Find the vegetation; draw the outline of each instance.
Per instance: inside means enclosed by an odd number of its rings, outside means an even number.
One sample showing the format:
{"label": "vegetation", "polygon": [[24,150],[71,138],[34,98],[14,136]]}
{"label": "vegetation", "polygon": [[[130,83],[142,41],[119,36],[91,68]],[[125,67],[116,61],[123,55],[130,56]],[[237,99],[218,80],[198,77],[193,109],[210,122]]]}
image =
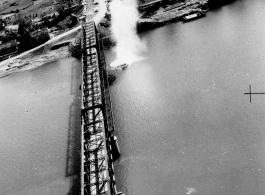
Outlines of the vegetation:
{"label": "vegetation", "polygon": [[4,20],[0,19],[0,31],[4,30],[5,29],[4,25],[6,25],[6,22]]}
{"label": "vegetation", "polygon": [[77,59],[81,59],[82,54],[81,45],[76,45],[72,43],[70,43],[68,47],[68,50],[71,56],[77,58]]}
{"label": "vegetation", "polygon": [[[79,13],[82,8],[82,5],[78,6],[72,6],[74,0],[58,0],[59,3],[57,9],[58,12],[54,12],[52,5],[53,0],[48,0],[38,1],[38,4],[32,5],[34,0],[9,0],[11,1],[6,1],[4,10],[1,11],[8,13],[17,13],[12,15],[11,15],[2,20],[0,18],[0,41],[1,45],[0,52],[0,61],[11,55],[14,55],[18,52],[23,52],[33,48],[49,40],[50,36],[47,28],[50,28],[53,35],[59,34],[70,29],[74,27],[78,24],[78,17],[73,13]],[[69,45],[69,51],[71,55],[77,58],[81,58],[81,36],[77,41]]]}
{"label": "vegetation", "polygon": [[62,21],[57,24],[58,27],[62,29],[70,28],[74,27],[77,23],[78,21],[76,17],[72,16],[69,16],[65,18],[66,19]]}
{"label": "vegetation", "polygon": [[2,44],[10,41],[13,40],[17,39],[17,33],[14,32],[10,30],[5,30],[4,29],[3,34],[4,35],[0,36],[0,40],[2,43]]}
{"label": "vegetation", "polygon": [[82,36],[81,32],[79,32],[75,39],[75,41],[69,44],[68,49],[69,52],[71,56],[76,58],[81,59],[82,54],[81,41]]}
{"label": "vegetation", "polygon": [[59,3],[56,8],[56,11],[59,12],[62,10],[64,10],[70,8],[71,4],[72,4],[72,0],[59,0]]}
{"label": "vegetation", "polygon": [[7,13],[15,13],[19,11],[20,10],[25,9],[25,8],[30,6],[33,5],[33,1],[31,0],[8,0],[10,1],[6,1],[8,2],[2,6],[1,5],[0,12]]}
{"label": "vegetation", "polygon": [[116,79],[116,76],[109,74],[108,75],[108,81],[111,86]]}
{"label": "vegetation", "polygon": [[35,26],[29,18],[25,18],[20,21],[18,29],[18,37],[17,37],[20,43],[19,48],[20,51],[24,51],[32,48],[45,42],[50,39],[47,28],[45,31],[44,29],[37,31],[40,26],[36,25]]}
{"label": "vegetation", "polygon": [[2,55],[8,53],[16,51],[17,47],[17,42],[15,40],[11,40],[13,41],[10,41],[0,45],[0,52]]}

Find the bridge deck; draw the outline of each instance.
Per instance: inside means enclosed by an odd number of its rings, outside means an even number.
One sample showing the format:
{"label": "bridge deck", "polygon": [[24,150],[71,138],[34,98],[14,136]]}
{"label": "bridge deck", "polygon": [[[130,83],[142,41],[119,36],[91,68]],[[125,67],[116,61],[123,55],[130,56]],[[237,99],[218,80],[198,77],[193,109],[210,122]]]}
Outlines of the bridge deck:
{"label": "bridge deck", "polygon": [[110,143],[110,135],[113,130],[113,126],[111,126],[111,120],[109,120],[109,111],[110,101],[108,91],[108,84],[106,84],[106,78],[105,66],[103,56],[99,42],[99,38],[93,21],[83,24],[83,38],[82,47],[85,48],[82,58],[82,103],[81,107],[82,119],[82,157],[81,164],[82,162],[81,179],[81,195],[117,195],[113,165],[112,151]]}

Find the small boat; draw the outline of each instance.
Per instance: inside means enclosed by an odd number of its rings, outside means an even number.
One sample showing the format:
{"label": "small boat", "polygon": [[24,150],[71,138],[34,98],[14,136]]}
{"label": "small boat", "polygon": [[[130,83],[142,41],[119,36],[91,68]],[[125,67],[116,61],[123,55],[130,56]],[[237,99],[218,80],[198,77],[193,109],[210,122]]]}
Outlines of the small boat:
{"label": "small boat", "polygon": [[193,13],[189,15],[183,16],[183,22],[187,22],[198,18],[202,17],[206,15],[206,12],[204,11],[198,11],[200,12]]}
{"label": "small boat", "polygon": [[126,70],[129,66],[129,65],[125,63],[123,64],[122,64],[116,67],[117,70]]}

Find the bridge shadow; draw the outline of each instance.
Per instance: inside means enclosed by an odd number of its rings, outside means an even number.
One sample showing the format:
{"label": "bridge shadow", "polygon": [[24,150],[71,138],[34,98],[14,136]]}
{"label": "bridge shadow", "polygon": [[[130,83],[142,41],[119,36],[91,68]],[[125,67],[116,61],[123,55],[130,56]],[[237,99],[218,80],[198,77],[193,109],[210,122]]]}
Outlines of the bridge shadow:
{"label": "bridge shadow", "polygon": [[70,178],[70,187],[69,191],[67,195],[76,195],[80,194],[80,188],[81,184],[80,181],[81,159],[81,117],[81,91],[79,87],[81,83],[81,61],[74,60],[72,64],[71,79],[71,92],[70,94],[74,96],[74,100],[70,106],[69,111],[69,118],[68,131],[67,146],[66,161],[66,165],[65,176]]}

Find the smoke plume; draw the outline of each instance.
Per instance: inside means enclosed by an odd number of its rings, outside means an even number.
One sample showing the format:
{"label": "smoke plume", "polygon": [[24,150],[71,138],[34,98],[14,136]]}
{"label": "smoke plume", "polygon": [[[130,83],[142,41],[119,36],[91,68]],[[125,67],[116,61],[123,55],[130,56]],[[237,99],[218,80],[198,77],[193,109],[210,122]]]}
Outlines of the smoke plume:
{"label": "smoke plume", "polygon": [[96,25],[100,24],[99,23],[103,18],[104,17],[107,10],[106,5],[104,0],[99,0],[98,9],[98,11],[95,15],[93,19]]}
{"label": "smoke plume", "polygon": [[122,64],[126,64],[130,65],[134,62],[142,59],[141,53],[145,50],[145,44],[142,43],[136,32],[136,24],[139,18],[139,14],[137,10],[137,5],[135,0],[114,0],[110,3],[111,21],[111,28],[113,36],[117,44],[115,49],[116,53],[116,61],[112,62],[110,66],[116,67]]}

